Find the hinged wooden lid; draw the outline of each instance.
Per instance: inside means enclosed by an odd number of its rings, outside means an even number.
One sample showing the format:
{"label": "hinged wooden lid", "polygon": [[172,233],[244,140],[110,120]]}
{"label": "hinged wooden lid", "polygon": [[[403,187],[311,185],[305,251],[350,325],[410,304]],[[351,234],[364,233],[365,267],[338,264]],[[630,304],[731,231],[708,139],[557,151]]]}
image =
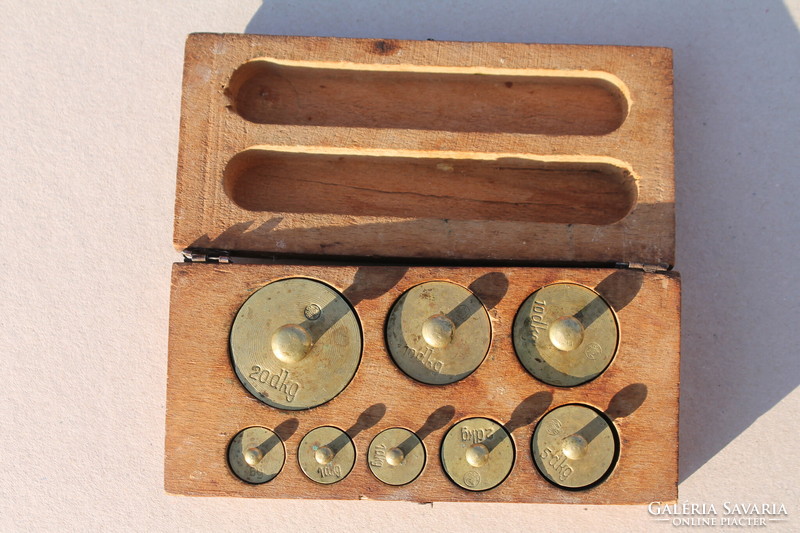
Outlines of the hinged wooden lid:
{"label": "hinged wooden lid", "polygon": [[511,260],[553,262],[624,262],[674,264],[674,207],[672,51],[662,48],[377,40],[276,36],[195,34],[187,39],[184,79],[174,241],[178,249],[205,248],[254,253],[469,260]]}

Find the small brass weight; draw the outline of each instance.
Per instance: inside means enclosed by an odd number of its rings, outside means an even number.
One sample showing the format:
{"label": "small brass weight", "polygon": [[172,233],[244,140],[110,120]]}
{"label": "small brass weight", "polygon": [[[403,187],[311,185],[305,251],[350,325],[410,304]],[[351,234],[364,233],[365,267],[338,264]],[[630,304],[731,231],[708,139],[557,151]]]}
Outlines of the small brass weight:
{"label": "small brass weight", "polygon": [[441,459],[443,468],[450,479],[460,487],[473,491],[482,491],[491,489],[503,482],[510,472],[514,464],[515,449],[510,435],[504,427],[495,421],[484,418],[470,418],[455,424],[446,434],[441,446]]}
{"label": "small brass weight", "polygon": [[273,407],[290,410],[308,409],[325,403],[339,394],[353,378],[360,361],[362,346],[361,329],[355,313],[343,296],[326,284],[306,278],[290,278],[272,282],[257,291],[245,301],[234,320],[230,337],[231,354],[237,376],[246,389],[261,401]]}
{"label": "small brass weight", "polygon": [[285,449],[282,441],[274,432],[266,428],[257,426],[243,429],[235,435],[228,447],[228,459],[230,467],[234,474],[244,481],[253,484],[261,484],[270,481],[278,475],[284,466],[285,458]]}
{"label": "small brass weight", "polygon": [[541,288],[528,297],[520,308],[514,321],[513,334],[514,348],[521,362],[533,376],[550,385],[569,387],[580,385],[593,379],[606,370],[616,353],[619,341],[619,327],[617,318],[611,306],[596,292],[584,286],[572,283],[555,283]]}
{"label": "small brass weight", "polygon": [[426,453],[423,443],[415,433],[403,428],[396,427],[384,430],[373,439],[368,449],[368,465],[372,473],[380,480],[389,485],[405,485],[417,478],[422,471],[426,460]]}
{"label": "small brass weight", "polygon": [[569,404],[554,409],[545,415],[536,427],[532,440],[532,454],[537,468],[544,477],[558,486],[571,489],[581,489],[592,485],[604,478],[611,471],[618,456],[618,436],[610,421],[603,415],[591,407],[575,404]]}
{"label": "small brass weight", "polygon": [[323,426],[312,430],[301,441],[297,452],[299,465],[306,476],[313,481],[322,484],[333,484],[345,478],[350,472],[354,466],[356,453],[354,445],[348,434],[338,428],[330,426]]}

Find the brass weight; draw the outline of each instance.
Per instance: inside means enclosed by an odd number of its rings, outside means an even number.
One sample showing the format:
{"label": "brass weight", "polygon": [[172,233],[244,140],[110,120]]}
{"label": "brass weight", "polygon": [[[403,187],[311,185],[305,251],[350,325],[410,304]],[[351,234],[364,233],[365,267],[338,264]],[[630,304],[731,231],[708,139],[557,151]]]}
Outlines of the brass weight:
{"label": "brass weight", "polygon": [[458,486],[471,491],[484,491],[495,487],[504,481],[514,465],[515,449],[510,434],[503,426],[492,420],[484,418],[470,418],[456,424],[446,433],[441,446],[441,461],[447,475]]}
{"label": "brass weight", "polygon": [[432,385],[444,385],[461,380],[477,369],[487,354],[491,337],[491,327],[488,313],[478,298],[466,288],[450,282],[434,281],[420,284],[406,291],[395,303],[390,312],[386,325],[386,340],[392,359],[402,371],[415,380]]}
{"label": "brass weight", "polygon": [[514,321],[513,334],[514,347],[520,361],[533,376],[548,384],[565,387],[577,386],[593,379],[602,373],[608,367],[616,353],[619,341],[619,324],[613,309],[598,293],[584,286],[572,283],[555,283],[541,288],[529,296],[521,306]]}
{"label": "brass weight", "polygon": [[387,429],[378,434],[372,441],[368,450],[368,464],[371,471],[379,480],[387,484],[396,486],[408,484],[419,476],[423,469],[426,461],[425,447],[416,434],[406,429],[397,427]]}
{"label": "brass weight", "polygon": [[603,414],[591,407],[577,404],[568,404],[552,410],[544,416],[535,429],[531,444],[532,454],[537,468],[544,477],[556,485],[571,489],[581,489],[592,485],[605,477],[611,471],[618,456],[618,437],[612,424]]}
{"label": "brass weight", "polygon": [[342,480],[349,474],[355,463],[355,447],[350,437],[345,432],[338,428],[330,426],[323,426],[311,430],[301,441],[297,452],[300,468],[309,479],[321,484],[332,484]]}
{"label": "brass weight", "polygon": [[299,410],[318,406],[337,396],[354,377],[362,353],[362,334],[356,314],[342,295],[326,284],[306,278],[291,278],[272,282],[257,291],[246,300],[237,314],[231,330],[230,343],[233,365],[238,378],[249,392],[264,403],[280,409]]}
{"label": "brass weight", "polygon": [[228,447],[228,462],[233,473],[243,481],[253,484],[260,484],[268,482],[278,475],[284,466],[285,458],[285,450],[282,440],[272,431],[263,427],[250,427],[242,430],[235,435]]}

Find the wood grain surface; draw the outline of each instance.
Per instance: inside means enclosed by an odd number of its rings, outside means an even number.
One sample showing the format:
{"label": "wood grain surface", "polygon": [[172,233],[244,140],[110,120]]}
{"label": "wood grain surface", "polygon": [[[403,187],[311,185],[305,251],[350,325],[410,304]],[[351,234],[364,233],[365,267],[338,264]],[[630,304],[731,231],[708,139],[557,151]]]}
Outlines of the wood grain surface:
{"label": "wood grain surface", "polygon": [[[417,502],[452,501],[547,502],[595,504],[666,502],[677,498],[680,282],[677,274],[608,269],[423,267],[201,264],[176,264],[173,268],[167,399],[165,485],[168,492],[190,495],[283,498],[408,500]],[[305,277],[321,280],[341,291],[357,311],[364,335],[364,349],[357,375],[342,393],[327,404],[305,411],[282,411],[267,406],[248,393],[234,374],[228,346],[230,327],[240,306],[253,292],[272,281],[287,277]],[[608,369],[594,381],[572,388],[549,387],[526,372],[515,355],[510,331],[518,307],[537,288],[556,281],[573,281],[596,289],[617,310],[621,334],[619,351]],[[484,303],[492,320],[492,341],[486,360],[473,374],[455,384],[439,387],[421,384],[407,377],[392,362],[384,342],[384,323],[393,302],[408,288],[429,280],[448,280],[470,288]],[[605,412],[618,429],[621,445],[619,460],[611,475],[601,484],[583,491],[565,491],[544,480],[533,464],[529,443],[537,421],[549,410],[568,403],[585,403]],[[505,425],[512,435],[517,457],[511,474],[500,486],[484,492],[472,492],[459,488],[444,475],[438,449],[446,430],[459,420],[477,416],[491,418]],[[397,426],[418,432],[429,456],[424,471],[413,483],[399,487],[386,486],[371,474],[364,455],[372,438],[383,429]],[[285,444],[288,459],[278,477],[264,485],[249,485],[236,478],[227,467],[226,450],[231,438],[240,430],[256,424],[277,430]],[[344,480],[324,487],[309,480],[300,471],[295,450],[307,431],[322,425],[334,425],[348,432],[357,450],[356,466]]]}
{"label": "wood grain surface", "polygon": [[174,241],[176,248],[209,248],[245,252],[322,256],[541,261],[546,262],[629,262],[674,264],[674,190],[671,50],[659,48],[410,41],[273,36],[196,34],[189,37],[186,47]]}

